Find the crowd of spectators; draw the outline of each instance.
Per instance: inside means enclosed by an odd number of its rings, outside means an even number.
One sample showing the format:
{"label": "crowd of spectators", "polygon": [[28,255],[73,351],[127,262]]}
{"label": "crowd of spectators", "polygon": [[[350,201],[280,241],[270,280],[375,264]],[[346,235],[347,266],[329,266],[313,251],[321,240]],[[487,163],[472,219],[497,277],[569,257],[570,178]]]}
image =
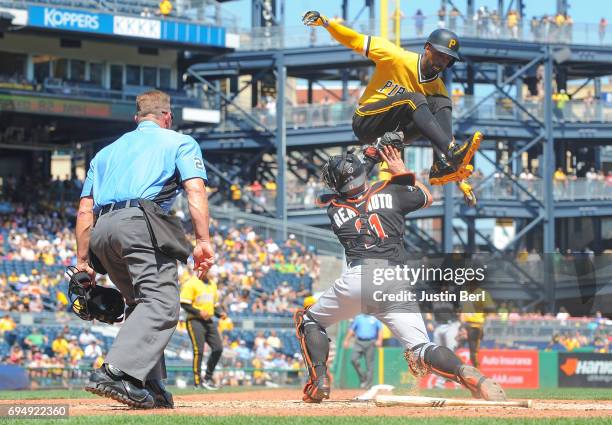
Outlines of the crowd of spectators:
{"label": "crowd of spectators", "polygon": [[[0,347],[4,342],[9,348],[1,362],[23,365],[31,369],[32,377],[69,379],[79,373],[79,366],[89,367],[100,363],[109,342],[103,339],[84,342],[82,334],[75,338],[67,328],[52,341],[40,328],[34,328],[28,336],[17,338],[15,313],[35,313],[46,312],[53,315],[55,323],[68,323],[71,319],[64,271],[66,266],[75,264],[74,210],[67,197],[64,206],[54,201],[54,196],[38,190],[40,203],[32,203],[33,199],[25,199],[20,195],[29,183],[11,178],[5,179],[0,203],[0,315]],[[247,377],[255,383],[269,381],[269,375],[263,370],[272,367],[279,369],[295,365],[295,347],[285,347],[280,351],[273,334],[260,349],[259,341],[249,341],[248,354],[241,347],[241,339],[232,335],[233,318],[251,315],[274,315],[288,318],[310,293],[313,280],[318,278],[320,267],[314,248],[305,246],[292,234],[284,241],[276,241],[257,234],[253,228],[225,226],[212,218],[211,223],[212,242],[218,258],[208,277],[217,281],[223,308],[228,312],[228,318],[220,321],[218,326],[226,335],[228,367],[251,368],[255,370],[241,378],[240,372],[228,372],[227,380],[244,381]],[[48,183],[47,190],[58,187],[74,189],[71,181]],[[191,275],[189,267],[181,266],[179,275],[181,284]],[[27,264],[27,270],[3,272],[14,264]],[[98,276],[98,285],[110,284],[107,277]],[[258,185],[248,188],[258,195]],[[185,324],[179,324],[179,335],[183,330]]]}

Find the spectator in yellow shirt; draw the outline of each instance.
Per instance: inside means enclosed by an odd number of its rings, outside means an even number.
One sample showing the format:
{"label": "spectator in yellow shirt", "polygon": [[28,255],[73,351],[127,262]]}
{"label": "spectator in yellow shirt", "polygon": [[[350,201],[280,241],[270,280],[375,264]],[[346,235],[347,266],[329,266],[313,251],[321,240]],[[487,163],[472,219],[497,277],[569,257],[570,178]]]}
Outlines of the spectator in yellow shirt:
{"label": "spectator in yellow shirt", "polygon": [[70,354],[70,349],[68,341],[65,338],[63,334],[59,334],[56,338],[52,343],[52,350],[56,357],[64,358]]}
{"label": "spectator in yellow shirt", "polygon": [[168,0],[162,0],[159,5],[159,11],[162,16],[167,16],[171,14],[173,7],[172,3]]}
{"label": "spectator in yellow shirt", "polygon": [[6,332],[11,332],[16,329],[16,325],[10,315],[6,314],[1,320],[0,318],[0,335]]}

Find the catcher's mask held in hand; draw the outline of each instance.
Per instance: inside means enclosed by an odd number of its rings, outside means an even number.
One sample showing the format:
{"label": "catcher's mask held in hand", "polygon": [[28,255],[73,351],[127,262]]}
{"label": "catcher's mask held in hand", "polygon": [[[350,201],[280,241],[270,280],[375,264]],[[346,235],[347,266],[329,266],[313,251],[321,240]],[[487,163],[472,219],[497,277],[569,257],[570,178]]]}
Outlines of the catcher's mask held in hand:
{"label": "catcher's mask held in hand", "polygon": [[120,292],[115,289],[96,286],[92,287],[89,275],[85,272],[79,271],[73,266],[69,266],[66,271],[66,275],[69,280],[69,286],[68,293],[71,304],[71,310],[79,317],[83,320],[90,321],[95,319],[101,322],[112,324],[123,320],[125,305],[123,297]]}

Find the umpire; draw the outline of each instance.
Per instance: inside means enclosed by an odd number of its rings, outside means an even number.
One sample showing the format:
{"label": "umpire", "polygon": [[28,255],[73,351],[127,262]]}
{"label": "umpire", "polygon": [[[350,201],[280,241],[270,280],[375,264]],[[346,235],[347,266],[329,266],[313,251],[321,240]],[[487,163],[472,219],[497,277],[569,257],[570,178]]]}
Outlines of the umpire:
{"label": "umpire", "polygon": [[[360,381],[360,388],[369,388],[372,386],[374,366],[375,347],[382,347],[382,343],[383,327],[381,322],[373,316],[363,314],[359,314],[355,318],[344,340],[344,348],[348,348],[350,340],[352,336],[356,337],[351,357],[351,362],[357,373]],[[365,371],[361,369],[360,362],[362,356],[365,360]]]}
{"label": "umpire", "polygon": [[87,272],[95,285],[95,273],[107,273],[125,299],[128,306],[126,318],[101,368],[94,371],[85,387],[87,391],[110,398],[136,408],[173,407],[172,395],[164,389],[161,380],[166,378],[164,351],[177,325],[180,309],[176,259],[186,261],[192,248],[176,220],[166,214],[181,188],[185,190],[196,237],[193,258],[197,273],[203,276],[212,265],[214,254],[210,243],[208,203],[205,188],[207,177],[200,148],[193,138],[170,130],[173,118],[168,95],[160,91],[149,91],[137,96],[135,120],[139,126],[98,152],[91,162],[82,191],[76,223],[78,270]]}
{"label": "umpire", "polygon": [[[180,294],[180,305],[187,313],[186,327],[193,346],[193,362],[194,384],[195,388],[204,388],[208,390],[219,390],[213,380],[213,374],[217,364],[221,357],[223,350],[222,342],[213,316],[226,317],[220,306],[216,282],[206,277],[201,280],[196,276],[192,276],[183,284]],[[201,376],[201,368],[205,341],[209,346],[211,351],[208,358],[205,376],[202,381]]]}

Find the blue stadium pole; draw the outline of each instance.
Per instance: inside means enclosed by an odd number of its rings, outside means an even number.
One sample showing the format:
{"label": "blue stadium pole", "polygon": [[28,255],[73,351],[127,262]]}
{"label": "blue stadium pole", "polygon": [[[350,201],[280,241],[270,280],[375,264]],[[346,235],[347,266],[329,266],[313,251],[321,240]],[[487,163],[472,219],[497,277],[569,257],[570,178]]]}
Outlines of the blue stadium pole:
{"label": "blue stadium pole", "polygon": [[275,56],[277,87],[276,110],[276,153],[278,166],[277,173],[276,216],[282,223],[282,231],[283,239],[287,238],[287,216],[286,193],[286,167],[287,163],[286,134],[286,120],[284,108],[285,104],[285,95],[286,67],[284,61],[284,57],[282,52],[278,52]]}
{"label": "blue stadium pole", "polygon": [[[443,253],[452,253],[453,249],[453,223],[454,203],[453,192],[454,184],[445,184],[443,187],[444,216],[443,214]],[[452,74],[450,71],[446,71],[445,76],[445,84],[449,93],[452,93]]]}
{"label": "blue stadium pole", "polygon": [[544,184],[544,205],[545,219],[543,229],[543,258],[545,271],[544,276],[544,285],[550,313],[555,313],[556,305],[555,299],[556,297],[555,289],[554,270],[555,265],[552,260],[554,255],[555,247],[555,226],[554,193],[553,175],[555,168],[555,164],[552,109],[554,106],[552,100],[553,62],[552,48],[546,44],[545,49],[544,78],[544,108],[545,142],[543,145],[543,168],[542,177]]}
{"label": "blue stadium pole", "polygon": [[553,134],[553,108],[554,106],[552,101],[553,61],[552,48],[547,44],[544,67],[544,113],[545,135],[545,142],[543,148],[543,156],[542,177],[544,184],[544,203],[545,217],[543,233],[543,253],[553,253],[555,250],[555,225],[554,194],[553,175],[555,168],[554,139]]}

